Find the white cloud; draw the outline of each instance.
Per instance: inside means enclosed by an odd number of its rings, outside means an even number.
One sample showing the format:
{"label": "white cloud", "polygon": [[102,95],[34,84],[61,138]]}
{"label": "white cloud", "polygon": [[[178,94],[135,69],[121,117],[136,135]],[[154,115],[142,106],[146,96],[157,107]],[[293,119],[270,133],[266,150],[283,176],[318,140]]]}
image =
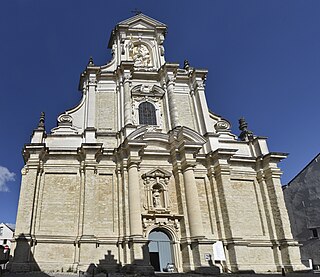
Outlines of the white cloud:
{"label": "white cloud", "polygon": [[0,192],[8,192],[9,190],[8,185],[7,187],[7,182],[14,181],[15,179],[15,173],[11,172],[5,167],[0,166]]}

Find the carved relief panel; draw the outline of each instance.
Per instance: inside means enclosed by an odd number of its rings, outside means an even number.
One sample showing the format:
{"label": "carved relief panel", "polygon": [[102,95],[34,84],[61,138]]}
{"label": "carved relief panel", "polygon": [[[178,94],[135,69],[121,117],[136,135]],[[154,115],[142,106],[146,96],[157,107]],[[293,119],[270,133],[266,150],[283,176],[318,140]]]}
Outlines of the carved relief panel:
{"label": "carved relief panel", "polygon": [[133,61],[134,61],[134,66],[137,67],[152,67],[153,65],[152,58],[152,54],[148,47],[140,42],[134,42],[134,44],[131,40],[128,45],[129,54],[129,58]]}

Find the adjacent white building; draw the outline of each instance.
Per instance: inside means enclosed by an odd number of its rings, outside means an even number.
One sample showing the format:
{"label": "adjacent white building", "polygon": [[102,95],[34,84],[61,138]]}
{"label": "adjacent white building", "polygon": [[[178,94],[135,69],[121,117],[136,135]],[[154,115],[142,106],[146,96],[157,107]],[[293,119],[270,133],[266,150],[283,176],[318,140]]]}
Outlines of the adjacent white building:
{"label": "adjacent white building", "polygon": [[83,98],[77,106],[61,114],[58,118],[58,126],[46,134],[43,114],[38,127],[33,133],[31,142],[25,145],[23,154],[25,163],[22,173],[22,181],[15,236],[16,244],[12,270],[17,271],[40,269],[45,270],[86,270],[92,263],[106,271],[162,271],[166,268],[174,268],[179,272],[211,270],[218,268],[225,271],[253,270],[260,272],[302,269],[298,244],[292,237],[288,217],[283,198],[280,179],[281,172],[276,163],[285,158],[287,154],[270,152],[265,138],[255,136],[248,130],[244,119],[240,121],[241,134],[239,138],[231,132],[229,121],[209,111],[205,95],[206,70],[192,67],[187,62],[182,66],[165,60],[164,42],[167,28],[164,24],[141,13],[117,24],[110,35],[109,46],[112,52],[112,60],[106,65],[95,65],[91,58],[80,78],[79,87]]}
{"label": "adjacent white building", "polygon": [[14,230],[6,224],[5,223],[1,223],[0,226],[0,245],[3,246],[8,246],[11,250],[11,244],[13,240],[14,234]]}

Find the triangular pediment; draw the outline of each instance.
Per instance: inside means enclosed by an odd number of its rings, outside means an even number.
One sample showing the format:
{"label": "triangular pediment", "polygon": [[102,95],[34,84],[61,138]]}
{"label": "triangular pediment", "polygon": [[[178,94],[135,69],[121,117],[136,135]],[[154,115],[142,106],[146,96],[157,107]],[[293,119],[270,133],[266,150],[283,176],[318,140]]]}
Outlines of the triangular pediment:
{"label": "triangular pediment", "polygon": [[143,173],[143,178],[149,177],[150,178],[157,178],[155,177],[164,178],[170,178],[172,174],[172,173],[166,170],[160,168],[156,168],[152,170],[144,174]]}
{"label": "triangular pediment", "polygon": [[150,29],[152,28],[153,30],[154,26],[144,23],[146,22],[139,21],[141,22],[138,22],[134,24],[130,25],[130,28],[135,29]]}
{"label": "triangular pediment", "polygon": [[118,25],[127,25],[131,28],[149,29],[151,28],[152,29],[156,27],[162,27],[166,28],[166,25],[156,20],[141,13],[134,16],[119,23]]}

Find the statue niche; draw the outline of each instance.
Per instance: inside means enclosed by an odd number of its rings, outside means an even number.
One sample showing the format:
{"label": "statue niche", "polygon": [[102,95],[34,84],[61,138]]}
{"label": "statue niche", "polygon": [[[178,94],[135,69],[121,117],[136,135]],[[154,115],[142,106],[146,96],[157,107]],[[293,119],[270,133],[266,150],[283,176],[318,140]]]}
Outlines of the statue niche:
{"label": "statue niche", "polygon": [[162,169],[156,169],[142,175],[144,181],[145,193],[145,199],[144,208],[150,212],[155,213],[153,212],[160,213],[166,213],[170,212],[168,190],[168,184],[171,173]]}
{"label": "statue niche", "polygon": [[140,44],[130,42],[129,45],[129,56],[134,62],[134,66],[139,67],[148,67],[152,66],[152,61],[150,52],[147,46],[144,45],[140,43]]}

